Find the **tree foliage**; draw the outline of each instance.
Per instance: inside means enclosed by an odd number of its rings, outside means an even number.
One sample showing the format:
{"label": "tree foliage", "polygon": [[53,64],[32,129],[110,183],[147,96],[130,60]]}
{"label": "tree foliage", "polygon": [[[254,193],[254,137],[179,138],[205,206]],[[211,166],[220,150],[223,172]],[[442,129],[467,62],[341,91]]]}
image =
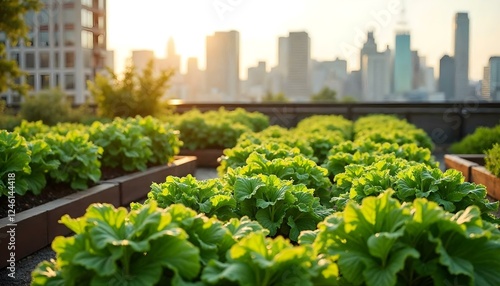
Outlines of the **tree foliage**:
{"label": "tree foliage", "polygon": [[311,100],[314,102],[337,102],[337,95],[336,91],[332,90],[327,87],[324,87],[319,93],[315,94],[311,97]]}
{"label": "tree foliage", "polygon": [[143,116],[154,115],[158,115],[162,110],[161,98],[169,87],[168,83],[173,74],[173,70],[163,70],[156,76],[153,61],[150,61],[142,73],[138,73],[133,65],[127,66],[121,78],[114,71],[109,70],[110,76],[106,75],[97,75],[94,82],[88,82],[89,89],[95,100],[98,106],[98,111],[99,115],[110,118],[119,117],[133,117],[137,115]]}
{"label": "tree foliage", "polygon": [[39,121],[39,120],[48,125],[54,125],[59,122],[70,121],[73,111],[70,105],[66,100],[66,94],[58,89],[52,89],[39,92],[39,93],[32,96],[26,96],[25,101],[21,104],[20,114],[22,118],[28,121]]}
{"label": "tree foliage", "polygon": [[[23,15],[32,10],[39,10],[41,7],[39,0],[26,0],[22,1],[16,0],[0,0],[0,5],[1,9],[0,16],[0,32],[5,33],[6,38],[13,44],[17,44],[20,39],[26,36],[28,30],[28,26],[24,21]],[[0,92],[4,92],[9,88],[23,94],[27,91],[26,86],[15,82],[15,79],[20,77],[23,73],[19,68],[15,60],[6,59],[6,48],[4,43],[0,43]]]}
{"label": "tree foliage", "polygon": [[289,100],[285,95],[284,93],[280,93],[274,94],[270,92],[267,92],[265,96],[262,98],[262,102],[289,102]]}

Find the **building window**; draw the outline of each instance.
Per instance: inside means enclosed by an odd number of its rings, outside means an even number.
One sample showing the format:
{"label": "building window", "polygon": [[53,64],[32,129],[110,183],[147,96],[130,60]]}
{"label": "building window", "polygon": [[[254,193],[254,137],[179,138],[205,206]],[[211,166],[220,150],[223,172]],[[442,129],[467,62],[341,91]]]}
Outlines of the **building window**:
{"label": "building window", "polygon": [[104,0],[98,0],[98,8],[102,10],[105,9]]}
{"label": "building window", "polygon": [[59,54],[60,53],[56,52],[54,54],[54,68],[60,68]]}
{"label": "building window", "polygon": [[105,39],[104,35],[100,34],[102,35],[98,35],[97,38],[97,43],[99,48],[103,48],[104,49],[106,48],[105,43]]}
{"label": "building window", "polygon": [[6,36],[4,32],[0,32],[0,44],[6,45]]}
{"label": "building window", "polygon": [[66,68],[70,68],[75,66],[75,56],[74,52],[65,52],[65,66]]}
{"label": "building window", "polygon": [[63,24],[74,24],[75,22],[75,11],[73,8],[69,8],[65,7],[65,8],[63,11]]}
{"label": "building window", "polygon": [[33,52],[29,52],[25,54],[25,68],[30,69],[36,68],[35,67],[35,56]]}
{"label": "building window", "polygon": [[104,23],[105,25],[104,17],[100,15],[99,17],[98,15],[98,21],[97,19],[98,24],[98,28],[103,29],[105,28],[104,25],[105,27]]}
{"label": "building window", "polygon": [[64,78],[65,82],[65,89],[68,90],[74,90],[75,88],[75,78],[74,74],[65,74]]}
{"label": "building window", "polygon": [[49,32],[47,31],[40,31],[38,35],[38,46],[43,47],[49,46]]}
{"label": "building window", "polygon": [[81,12],[81,22],[82,26],[88,28],[92,28],[93,26],[93,14],[91,11],[83,9]]}
{"label": "building window", "polygon": [[82,47],[84,48],[93,49],[93,33],[89,31],[82,31],[81,35],[82,39]]}
{"label": "building window", "polygon": [[27,47],[32,47],[34,44],[34,33],[31,31],[30,31],[27,36],[27,37],[24,41],[24,45]]}
{"label": "building window", "polygon": [[40,81],[41,89],[49,89],[50,87],[50,75],[46,74],[41,74],[40,77]]}
{"label": "building window", "polygon": [[93,0],[81,0],[82,5],[89,6],[87,7],[92,7],[93,5]]}
{"label": "building window", "polygon": [[92,50],[88,49],[83,49],[84,64],[84,68],[91,68],[93,66],[92,61]]}
{"label": "building window", "polygon": [[20,66],[20,54],[17,52],[12,52],[11,55],[10,59],[15,61],[18,66]]}
{"label": "building window", "polygon": [[49,52],[40,52],[39,57],[40,62],[39,64],[40,68],[49,68],[50,66],[50,56]]}
{"label": "building window", "polygon": [[55,75],[55,86],[60,87],[60,77],[58,73],[56,74]]}
{"label": "building window", "polygon": [[65,47],[66,46],[74,46],[75,44],[75,32],[72,30],[65,30],[63,34],[64,39],[63,39]]}
{"label": "building window", "polygon": [[26,76],[26,84],[30,87],[30,91],[31,90],[35,89],[35,76],[31,74],[30,74]]}

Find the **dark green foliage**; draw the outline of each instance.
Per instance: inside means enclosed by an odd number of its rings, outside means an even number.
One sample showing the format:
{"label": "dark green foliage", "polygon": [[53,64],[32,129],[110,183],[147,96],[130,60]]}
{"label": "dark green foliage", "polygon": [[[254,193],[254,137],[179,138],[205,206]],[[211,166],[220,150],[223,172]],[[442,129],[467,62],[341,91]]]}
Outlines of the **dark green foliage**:
{"label": "dark green foliage", "polygon": [[58,168],[50,171],[49,176],[57,182],[69,183],[72,189],[81,190],[88,188],[90,182],[97,183],[101,176],[101,163],[100,159],[103,152],[102,148],[89,141],[89,135],[76,131],[71,131],[65,135],[53,134],[48,134],[43,136],[43,140],[47,143],[53,151],[52,155],[48,156],[48,160],[54,160],[60,163]]}
{"label": "dark green foliage", "polygon": [[484,154],[488,150],[492,148],[494,144],[500,142],[500,124],[490,128],[486,127],[479,127],[471,134],[466,136],[460,142],[454,143],[450,148],[450,152],[458,154]]}
{"label": "dark green foliage", "polygon": [[183,114],[175,116],[171,120],[174,125],[180,132],[180,138],[184,143],[184,147],[189,150],[202,149],[221,149],[234,147],[238,139],[241,135],[252,131],[257,132],[263,130],[269,126],[269,119],[262,114],[255,112],[248,112],[240,108],[233,111],[228,111],[222,108],[218,110],[202,113],[198,110],[194,109]]}
{"label": "dark green foliage", "polygon": [[20,116],[27,121],[41,121],[45,124],[50,125],[54,125],[59,122],[68,121],[73,111],[72,110],[70,104],[66,100],[66,95],[61,91],[57,89],[43,91],[37,94],[27,96],[21,105]]}

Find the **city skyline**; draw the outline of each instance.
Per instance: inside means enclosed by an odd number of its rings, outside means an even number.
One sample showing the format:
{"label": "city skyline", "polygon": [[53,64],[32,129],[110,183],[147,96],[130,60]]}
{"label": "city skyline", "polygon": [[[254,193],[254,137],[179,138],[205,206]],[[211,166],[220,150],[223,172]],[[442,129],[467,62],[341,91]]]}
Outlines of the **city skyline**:
{"label": "city skyline", "polygon": [[[348,71],[359,69],[359,51],[366,38],[366,32],[373,27],[379,50],[388,45],[394,50],[395,29],[399,14],[392,13],[402,5],[400,0],[380,0],[328,1],[318,0],[313,3],[304,1],[290,1],[284,6],[285,1],[277,0],[269,4],[259,0],[251,1],[237,1],[217,0],[194,4],[192,0],[180,2],[167,1],[163,2],[151,0],[143,7],[152,13],[138,21],[131,21],[130,13],[141,14],[141,8],[133,1],[124,1],[108,0],[108,47],[116,52],[115,65],[120,72],[132,50],[151,49],[157,57],[164,57],[169,37],[174,39],[178,52],[182,58],[182,72],[186,69],[187,57],[197,57],[201,68],[205,69],[205,38],[213,32],[235,30],[239,31],[241,39],[241,56],[240,73],[242,79],[246,78],[246,68],[254,66],[260,61],[266,61],[269,68],[277,65],[278,37],[287,35],[292,31],[307,31],[311,39],[311,58],[319,60],[332,60],[338,57],[348,60]],[[408,25],[411,36],[411,50],[419,50],[419,55],[426,57],[429,65],[435,68],[435,76],[439,74],[439,60],[444,54],[453,55],[454,17],[456,12],[468,12],[470,21],[470,79],[480,80],[485,66],[491,56],[500,54],[500,43],[491,35],[498,34],[500,7],[494,0],[483,0],[472,3],[461,0],[442,0],[438,2],[422,1],[406,1]],[[280,7],[287,7],[285,12],[278,12]],[[160,22],[157,18],[164,14]]]}

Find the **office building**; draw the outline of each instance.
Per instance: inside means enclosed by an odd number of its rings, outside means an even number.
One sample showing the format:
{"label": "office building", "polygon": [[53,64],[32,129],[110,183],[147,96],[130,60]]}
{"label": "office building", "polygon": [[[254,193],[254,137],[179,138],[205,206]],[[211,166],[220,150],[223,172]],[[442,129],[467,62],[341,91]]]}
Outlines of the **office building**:
{"label": "office building", "polygon": [[288,37],[286,53],[288,52],[285,87],[285,96],[293,102],[305,102],[310,101],[311,93],[310,73],[311,71],[310,43],[310,39],[307,32],[290,32]]}
{"label": "office building", "polygon": [[488,70],[487,68],[488,75],[487,79],[488,83],[488,88],[487,93],[489,94],[489,98],[494,101],[500,101],[500,56],[490,57],[489,61]]}
{"label": "office building", "polygon": [[455,69],[455,86],[454,90],[455,94],[453,98],[455,100],[465,100],[469,93],[469,23],[469,18],[467,13],[457,13],[455,17],[454,35],[455,35],[454,49]]}
{"label": "office building", "polygon": [[445,54],[440,60],[440,66],[438,86],[438,91],[444,93],[444,97],[446,101],[450,101],[454,99],[455,91],[455,59]]}
{"label": "office building", "polygon": [[363,56],[362,63],[363,68],[362,73],[362,79],[363,101],[376,102],[384,101],[390,95],[391,91],[391,52],[388,46],[385,52],[373,54],[366,54]]}
{"label": "office building", "polygon": [[235,31],[227,32],[215,32],[212,36],[208,36],[206,40],[206,97],[203,101],[215,101],[234,102],[239,101],[240,87],[239,65],[240,57],[240,47],[239,32]]}
{"label": "office building", "polygon": [[400,31],[396,34],[395,45],[394,68],[394,93],[400,95],[407,93],[413,89],[413,67],[412,52],[410,47],[411,43],[410,33],[406,31]]}
{"label": "office building", "polygon": [[[96,74],[104,70],[106,63],[111,62],[105,58],[111,55],[106,49],[106,0],[59,1],[55,0],[44,0],[42,9],[37,13],[30,11],[25,16],[25,22],[30,28],[27,40],[21,40],[18,45],[13,45],[5,39],[5,35],[0,32],[0,40],[6,43],[6,56],[16,61],[19,66],[27,75],[18,82],[27,83],[31,88],[31,94],[46,89],[58,87],[68,95],[68,100],[74,104],[81,104],[91,99],[87,86],[87,81],[95,79]],[[21,102],[20,96],[12,91],[8,91],[1,96],[9,104]]]}

